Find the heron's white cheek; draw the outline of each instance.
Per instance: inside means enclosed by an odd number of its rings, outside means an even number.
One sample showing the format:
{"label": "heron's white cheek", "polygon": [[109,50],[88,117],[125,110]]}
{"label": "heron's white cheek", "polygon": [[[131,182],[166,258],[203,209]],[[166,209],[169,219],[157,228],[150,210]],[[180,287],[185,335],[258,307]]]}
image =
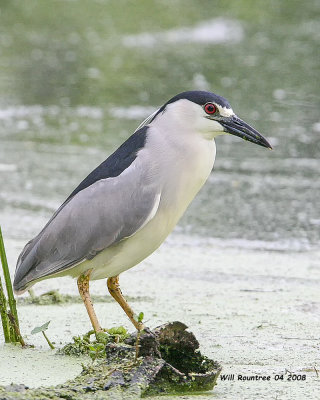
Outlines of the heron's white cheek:
{"label": "heron's white cheek", "polygon": [[207,139],[212,139],[219,135],[224,134],[224,129],[222,125],[219,122],[205,118],[203,118],[200,129],[200,133]]}

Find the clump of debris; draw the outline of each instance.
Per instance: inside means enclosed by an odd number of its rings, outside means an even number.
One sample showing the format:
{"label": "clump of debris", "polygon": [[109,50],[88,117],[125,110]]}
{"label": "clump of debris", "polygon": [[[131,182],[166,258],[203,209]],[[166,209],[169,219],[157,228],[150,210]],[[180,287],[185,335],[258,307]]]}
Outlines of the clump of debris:
{"label": "clump of debris", "polygon": [[56,400],[61,399],[78,400],[94,398],[109,399],[119,398],[124,399],[135,399],[147,396],[163,394],[178,394],[212,390],[221,371],[221,366],[216,362],[202,355],[199,350],[199,343],[193,333],[187,331],[187,325],[177,321],[156,328],[152,331],[148,329],[138,334],[123,335],[114,342],[108,341],[105,345],[105,357],[97,359],[89,365],[83,367],[83,371],[78,377],[63,384],[53,387],[30,389],[23,385],[10,385],[6,387],[0,387],[0,396],[2,400],[50,398]]}

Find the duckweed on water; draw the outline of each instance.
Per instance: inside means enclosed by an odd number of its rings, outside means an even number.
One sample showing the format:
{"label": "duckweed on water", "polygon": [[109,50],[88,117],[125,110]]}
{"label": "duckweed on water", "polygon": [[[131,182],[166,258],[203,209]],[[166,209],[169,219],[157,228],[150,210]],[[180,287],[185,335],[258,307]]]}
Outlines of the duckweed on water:
{"label": "duckweed on water", "polygon": [[[129,337],[128,331],[122,326],[114,327],[109,329],[104,332],[100,332],[95,335],[95,331],[91,330],[81,337],[81,336],[73,336],[73,342],[67,344],[61,349],[59,351],[60,354],[75,356],[88,355],[93,360],[105,358],[105,348],[107,343],[121,343]],[[90,338],[94,338],[93,340]]]}
{"label": "duckweed on water", "polygon": [[[57,290],[53,290],[42,294],[38,296],[34,296],[22,297],[18,298],[18,305],[46,305],[65,304],[69,304],[82,303],[82,299],[78,295],[74,295],[62,294]],[[109,296],[98,295],[91,296],[93,303],[109,303],[115,301]],[[150,302],[152,298],[145,296],[140,296],[134,297],[126,296],[127,302],[142,302],[140,301]]]}

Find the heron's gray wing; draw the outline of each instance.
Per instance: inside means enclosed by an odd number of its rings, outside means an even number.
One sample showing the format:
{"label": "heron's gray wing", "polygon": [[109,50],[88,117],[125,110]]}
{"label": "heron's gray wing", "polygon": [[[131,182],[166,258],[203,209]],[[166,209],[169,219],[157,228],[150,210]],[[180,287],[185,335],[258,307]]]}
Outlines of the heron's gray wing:
{"label": "heron's gray wing", "polygon": [[136,158],[139,151],[144,147],[146,141],[148,126],[144,126],[138,129],[112,154],[96,168],[82,181],[53,215],[40,233],[35,238],[28,242],[19,257],[16,270],[17,270],[20,265],[22,260],[26,257],[42,234],[42,233],[56,216],[76,194],[92,185],[99,180],[118,176],[128,168]]}
{"label": "heron's gray wing", "polygon": [[43,277],[57,273],[70,267],[85,259],[93,258],[96,254],[119,241],[132,235],[144,226],[154,215],[158,207],[160,199],[159,188],[148,179],[147,173],[141,169],[132,167],[127,170],[125,174],[116,177],[98,181],[92,185],[76,194],[59,212],[36,238],[28,244],[28,250],[20,259],[20,264],[17,268],[15,279],[15,290],[22,290],[28,283]]}
{"label": "heron's gray wing", "polygon": [[26,245],[18,260],[14,282],[14,287],[16,291],[24,290],[29,283],[40,278],[51,275],[71,267],[83,260],[93,258],[97,253],[127,237],[131,236],[152,218],[156,211],[160,200],[160,188],[154,182],[152,175],[152,162],[144,148],[148,129],[144,127],[133,135],[113,154],[90,174],[75,190],[58,210],[40,233]]}

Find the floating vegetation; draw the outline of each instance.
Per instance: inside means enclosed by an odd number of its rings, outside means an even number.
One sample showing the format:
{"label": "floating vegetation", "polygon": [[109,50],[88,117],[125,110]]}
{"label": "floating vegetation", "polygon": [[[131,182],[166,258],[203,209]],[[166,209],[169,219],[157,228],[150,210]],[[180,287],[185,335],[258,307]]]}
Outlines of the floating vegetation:
{"label": "floating vegetation", "polygon": [[[79,295],[74,295],[62,294],[57,290],[52,290],[42,294],[36,297],[32,291],[29,297],[22,297],[18,298],[18,305],[46,305],[65,304],[84,303]],[[109,296],[97,295],[92,295],[91,298],[94,303],[112,303],[113,299]],[[127,302],[139,302],[143,301],[147,302],[151,302],[152,298],[145,296],[140,296],[134,297],[126,296]]]}
{"label": "floating vegetation", "polygon": [[[73,336],[73,342],[67,344],[61,349],[59,351],[60,354],[75,356],[88,355],[93,361],[97,359],[105,358],[105,348],[108,343],[123,343],[125,339],[129,337],[128,331],[122,326],[118,327],[114,327],[109,329],[104,332],[100,332],[96,334],[94,330],[90,330],[89,332],[82,336]],[[92,341],[91,337],[94,338]]]}
{"label": "floating vegetation", "polygon": [[150,395],[194,393],[212,390],[215,385],[222,367],[216,362],[202,355],[199,351],[199,343],[193,334],[187,331],[186,325],[180,322],[173,322],[161,326],[151,331],[147,329],[141,332],[139,343],[139,356],[137,360],[135,346],[137,338],[137,333],[129,335],[123,327],[113,328],[106,332],[91,342],[90,337],[95,334],[92,330],[82,337],[77,337],[72,344],[65,346],[60,352],[70,355],[95,353],[92,363],[83,367],[82,373],[74,379],[54,387],[30,389],[23,385],[10,385],[5,388],[0,386],[0,396],[2,400],[48,398],[57,399],[82,400],[90,398],[101,399],[136,399]]}

